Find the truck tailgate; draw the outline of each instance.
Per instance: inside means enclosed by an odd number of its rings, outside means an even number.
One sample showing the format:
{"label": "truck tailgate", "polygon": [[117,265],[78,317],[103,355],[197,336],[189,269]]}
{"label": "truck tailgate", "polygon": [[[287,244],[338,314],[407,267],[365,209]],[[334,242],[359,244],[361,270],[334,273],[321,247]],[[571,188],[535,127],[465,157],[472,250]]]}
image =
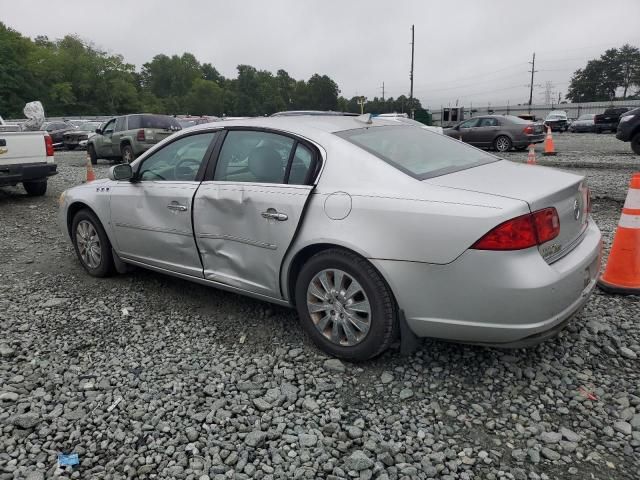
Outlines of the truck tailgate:
{"label": "truck tailgate", "polygon": [[29,131],[25,132],[0,132],[0,167],[8,165],[43,163],[47,163],[46,147],[44,138],[45,132],[41,131]]}

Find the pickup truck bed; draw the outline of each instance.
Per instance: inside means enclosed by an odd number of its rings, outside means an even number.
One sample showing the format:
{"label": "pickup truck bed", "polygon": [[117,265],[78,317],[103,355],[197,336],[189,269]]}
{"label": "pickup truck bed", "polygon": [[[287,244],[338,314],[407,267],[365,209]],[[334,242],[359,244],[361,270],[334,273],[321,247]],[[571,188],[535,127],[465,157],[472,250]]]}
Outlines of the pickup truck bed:
{"label": "pickup truck bed", "polygon": [[604,131],[610,131],[615,132],[617,128],[619,122],[620,116],[628,111],[629,109],[625,107],[619,108],[610,108],[606,109],[604,113],[595,115],[594,120],[594,129],[596,133],[600,133]]}
{"label": "pickup truck bed", "polygon": [[29,195],[44,195],[47,187],[47,177],[57,174],[54,159],[53,144],[49,135],[42,131],[29,131],[25,132],[0,132],[0,186],[14,186],[21,182]]}

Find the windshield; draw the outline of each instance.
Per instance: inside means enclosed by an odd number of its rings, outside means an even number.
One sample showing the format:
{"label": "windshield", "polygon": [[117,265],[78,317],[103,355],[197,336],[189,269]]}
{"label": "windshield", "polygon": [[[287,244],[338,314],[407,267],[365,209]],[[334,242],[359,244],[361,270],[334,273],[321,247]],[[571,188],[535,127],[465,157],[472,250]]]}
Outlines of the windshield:
{"label": "windshield", "polygon": [[413,177],[421,180],[493,162],[499,159],[480,150],[469,146],[457,140],[420,128],[409,128],[405,126],[382,126],[343,131],[336,134],[397,168],[399,170]]}
{"label": "windshield", "polygon": [[86,122],[88,123],[81,124],[78,128],[78,130],[83,131],[95,131],[95,129],[99,128],[100,124],[100,122]]}

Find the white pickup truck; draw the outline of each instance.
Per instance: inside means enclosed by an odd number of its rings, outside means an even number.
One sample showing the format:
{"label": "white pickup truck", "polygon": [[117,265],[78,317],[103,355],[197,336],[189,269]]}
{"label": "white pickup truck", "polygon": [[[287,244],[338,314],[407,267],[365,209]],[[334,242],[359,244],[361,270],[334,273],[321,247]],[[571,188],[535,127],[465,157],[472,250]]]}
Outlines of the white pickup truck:
{"label": "white pickup truck", "polygon": [[14,186],[21,182],[28,194],[32,196],[40,196],[46,193],[48,177],[56,174],[56,165],[54,161],[54,149],[51,137],[45,131],[2,131],[10,129],[4,123],[5,129],[0,129],[0,186]]}

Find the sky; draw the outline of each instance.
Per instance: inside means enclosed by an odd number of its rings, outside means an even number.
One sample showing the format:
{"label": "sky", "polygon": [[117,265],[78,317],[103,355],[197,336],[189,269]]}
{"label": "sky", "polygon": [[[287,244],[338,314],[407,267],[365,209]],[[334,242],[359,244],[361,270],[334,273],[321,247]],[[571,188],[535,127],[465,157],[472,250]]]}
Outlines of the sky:
{"label": "sky", "polygon": [[274,72],[283,68],[295,79],[307,79],[315,73],[328,75],[338,83],[343,96],[381,97],[383,81],[386,98],[410,94],[411,24],[415,24],[414,95],[426,107],[437,109],[444,105],[511,105],[528,102],[532,53],[536,52],[534,103],[544,103],[547,81],[555,98],[566,93],[571,73],[608,49],[627,43],[640,47],[640,0],[551,0],[528,2],[517,0],[454,0],[450,1],[368,0],[170,0],[112,0],[105,2],[87,0],[41,1],[0,0],[0,21],[27,36],[47,35],[51,40],[72,33],[108,52],[121,55],[139,68],[157,54],[193,53],[199,61],[212,63],[223,76],[236,77],[236,65],[245,64]]}

